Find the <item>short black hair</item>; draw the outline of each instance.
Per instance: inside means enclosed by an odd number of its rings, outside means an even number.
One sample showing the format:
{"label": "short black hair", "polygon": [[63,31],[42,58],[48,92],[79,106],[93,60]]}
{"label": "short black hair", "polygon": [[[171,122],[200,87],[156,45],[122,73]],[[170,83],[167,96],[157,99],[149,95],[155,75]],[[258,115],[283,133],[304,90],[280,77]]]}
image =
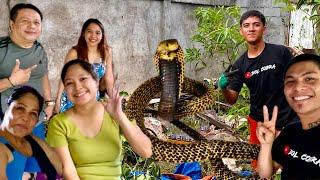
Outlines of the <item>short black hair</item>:
{"label": "short black hair", "polygon": [[243,21],[249,18],[250,17],[258,17],[261,21],[264,26],[266,25],[266,19],[264,15],[259,11],[255,10],[248,10],[250,11],[245,11],[247,12],[243,13],[240,19],[240,26],[242,26]]}
{"label": "short black hair", "polygon": [[296,56],[287,64],[287,66],[285,67],[284,74],[284,79],[286,74],[286,73],[289,68],[293,65],[299,62],[307,61],[311,61],[318,65],[319,69],[320,67],[320,56],[319,56],[315,54],[301,54]]}
{"label": "short black hair", "polygon": [[65,81],[65,77],[67,72],[70,67],[74,65],[78,65],[90,74],[94,80],[98,81],[98,78],[96,73],[95,73],[93,65],[88,62],[84,60],[79,59],[76,59],[72,60],[66,63],[63,67],[61,74],[61,79],[64,85]]}
{"label": "short black hair", "polygon": [[43,16],[41,12],[37,7],[32,4],[26,3],[19,3],[15,5],[10,11],[10,20],[15,21],[17,16],[18,16],[18,14],[19,10],[24,9],[31,9],[35,11],[40,15],[41,19],[41,21],[43,20]]}
{"label": "short black hair", "polygon": [[39,115],[42,110],[44,102],[44,98],[42,96],[37,90],[32,87],[28,86],[21,86],[21,87],[14,89],[14,91],[9,98],[7,102],[8,107],[12,102],[13,102],[21,97],[26,94],[29,93],[33,94],[38,100],[39,105],[39,109],[38,114],[39,112]]}

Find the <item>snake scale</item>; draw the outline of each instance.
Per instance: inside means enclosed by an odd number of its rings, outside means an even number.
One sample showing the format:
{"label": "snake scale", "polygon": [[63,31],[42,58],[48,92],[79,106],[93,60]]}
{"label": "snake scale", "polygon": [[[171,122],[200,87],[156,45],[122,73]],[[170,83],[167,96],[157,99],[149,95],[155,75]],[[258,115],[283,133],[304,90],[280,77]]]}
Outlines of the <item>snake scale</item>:
{"label": "snake scale", "polygon": [[[207,141],[196,132],[179,121],[181,117],[203,111],[214,106],[217,95],[217,90],[210,88],[203,83],[184,76],[184,57],[182,49],[175,39],[161,41],[153,58],[159,70],[159,76],[151,78],[138,87],[129,98],[125,111],[129,119],[135,120],[144,133],[150,138],[152,143],[153,157],[156,161],[161,161],[177,163],[197,161],[202,162],[206,162],[210,161],[214,169],[215,176],[219,179],[239,179],[241,177],[227,169],[223,164],[222,158],[249,159],[256,159],[259,151],[258,146],[249,144],[244,142],[233,142],[218,140]],[[158,109],[157,118],[162,121],[166,121],[176,125],[196,140],[191,142],[168,140],[162,140],[157,137],[145,127],[144,120],[144,112],[150,101],[160,93],[160,104]],[[192,99],[188,101],[178,102],[182,92],[194,95]]]}

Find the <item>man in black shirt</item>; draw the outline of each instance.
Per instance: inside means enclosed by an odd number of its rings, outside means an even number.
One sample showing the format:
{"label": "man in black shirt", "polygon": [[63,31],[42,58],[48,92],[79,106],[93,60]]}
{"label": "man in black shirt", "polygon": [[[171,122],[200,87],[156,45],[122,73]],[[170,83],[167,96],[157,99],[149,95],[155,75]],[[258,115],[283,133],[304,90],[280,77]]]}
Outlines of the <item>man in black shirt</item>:
{"label": "man in black shirt", "polygon": [[250,112],[248,119],[250,134],[249,142],[255,144],[259,144],[256,133],[257,122],[263,121],[263,117],[262,108],[264,104],[270,107],[278,106],[280,111],[276,125],[277,129],[280,130],[288,123],[288,119],[294,119],[295,114],[288,105],[283,93],[283,73],[284,69],[292,57],[291,53],[285,46],[266,43],[264,42],[263,37],[266,29],[265,24],[265,18],[263,14],[255,10],[250,10],[243,14],[240,20],[240,33],[244,38],[249,49],[233,64],[232,70],[239,69],[232,77],[229,84],[224,75],[222,75],[219,79],[218,85],[223,91],[224,96],[227,102],[231,104],[235,103],[238,97],[240,91],[244,82],[250,90]]}
{"label": "man in black shirt", "polygon": [[278,168],[282,168],[281,179],[320,179],[320,121],[320,56],[309,54],[301,54],[303,55],[296,56],[289,64],[285,70],[284,91],[287,100],[290,106],[297,114],[300,120],[300,123],[290,124],[283,129],[277,138],[276,135],[275,125],[277,117],[277,108],[275,108],[270,122],[267,108],[265,105],[264,110],[264,122],[258,122],[257,135],[261,143],[258,161],[258,169],[259,175],[263,178],[267,178],[273,175]]}

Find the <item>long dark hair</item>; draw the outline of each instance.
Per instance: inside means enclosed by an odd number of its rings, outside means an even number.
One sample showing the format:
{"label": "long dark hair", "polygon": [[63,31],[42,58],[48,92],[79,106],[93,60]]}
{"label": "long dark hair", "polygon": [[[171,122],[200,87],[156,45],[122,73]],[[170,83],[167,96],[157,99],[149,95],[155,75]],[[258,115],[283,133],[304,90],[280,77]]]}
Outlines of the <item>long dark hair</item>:
{"label": "long dark hair", "polygon": [[77,57],[78,59],[82,59],[88,61],[88,48],[84,35],[86,30],[91,23],[97,24],[100,28],[102,33],[102,38],[99,44],[98,45],[98,49],[102,57],[102,61],[105,62],[105,57],[107,56],[106,52],[106,48],[108,51],[107,51],[109,54],[109,46],[106,39],[104,26],[103,25],[98,19],[91,18],[87,20],[86,21],[82,27],[80,37],[79,37],[77,45],[76,44],[73,48],[77,51]]}

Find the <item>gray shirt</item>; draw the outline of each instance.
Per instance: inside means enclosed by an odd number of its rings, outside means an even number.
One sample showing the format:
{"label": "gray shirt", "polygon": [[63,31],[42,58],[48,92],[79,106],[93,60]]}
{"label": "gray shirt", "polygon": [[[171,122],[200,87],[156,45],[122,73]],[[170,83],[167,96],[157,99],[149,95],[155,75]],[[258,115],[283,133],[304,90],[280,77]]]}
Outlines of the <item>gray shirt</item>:
{"label": "gray shirt", "polygon": [[[0,37],[0,79],[7,78],[11,75],[12,70],[16,63],[16,59],[20,59],[20,68],[23,69],[30,67],[36,64],[37,66],[33,71],[32,69],[31,75],[29,80],[25,85],[31,86],[37,90],[43,95],[42,77],[48,72],[48,61],[46,53],[40,43],[36,41],[31,48],[23,48],[19,46],[12,42],[11,38],[7,36],[8,37]],[[14,88],[9,88],[1,93],[1,105],[3,113],[7,107],[7,100],[12,93]]]}

